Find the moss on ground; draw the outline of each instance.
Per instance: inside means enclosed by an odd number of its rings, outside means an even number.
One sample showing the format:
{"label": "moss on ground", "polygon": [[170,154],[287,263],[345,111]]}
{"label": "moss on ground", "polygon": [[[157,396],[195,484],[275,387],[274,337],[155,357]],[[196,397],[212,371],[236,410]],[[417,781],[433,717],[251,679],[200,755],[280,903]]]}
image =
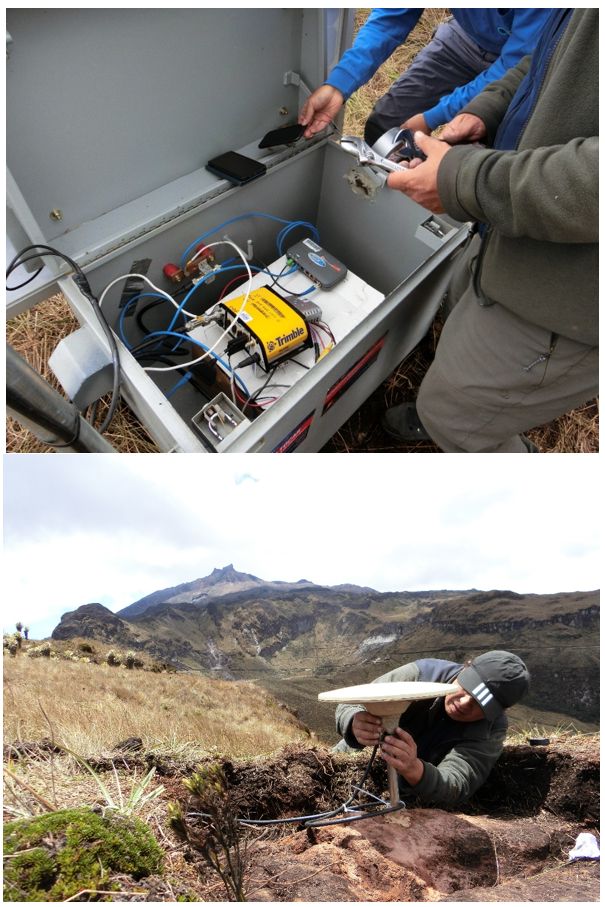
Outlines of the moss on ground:
{"label": "moss on ground", "polygon": [[111,814],[101,816],[86,808],[63,810],[28,819],[18,820],[4,825],[4,901],[61,901],[71,897],[84,889],[96,889],[105,887],[111,872],[127,873],[136,880],[162,870],[163,856],[161,849],[147,826],[136,818]]}

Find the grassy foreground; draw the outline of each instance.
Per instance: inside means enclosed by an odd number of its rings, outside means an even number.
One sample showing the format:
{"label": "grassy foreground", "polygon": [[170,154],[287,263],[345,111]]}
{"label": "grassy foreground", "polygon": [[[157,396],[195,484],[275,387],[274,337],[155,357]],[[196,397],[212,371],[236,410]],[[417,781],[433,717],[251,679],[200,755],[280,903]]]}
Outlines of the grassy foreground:
{"label": "grassy foreground", "polygon": [[84,758],[111,750],[120,742],[132,736],[141,738],[145,749],[193,759],[212,753],[220,752],[242,757],[267,753],[287,744],[308,739],[308,735],[291,712],[252,682],[215,680],[198,674],[161,672],[90,663],[71,651],[77,647],[57,646],[53,641],[53,650],[62,649],[63,657],[28,657],[25,648],[16,657],[4,656],[4,744],[47,738]]}
{"label": "grassy foreground", "polygon": [[[251,682],[225,682],[187,673],[169,673],[148,662],[137,668],[107,663],[108,651],[94,643],[94,654],[84,654],[78,642],[51,644],[51,655],[29,657],[26,652],[41,645],[25,640],[16,654],[4,654],[4,773],[5,901],[214,902],[234,899],[234,879],[241,899],[272,901],[325,901],[328,890],[332,901],[409,900],[402,888],[398,896],[382,897],[392,862],[372,850],[366,888],[359,888],[370,843],[360,840],[358,849],[332,842],[327,859],[323,851],[332,838],[318,840],[291,825],[242,828],[233,817],[245,815],[299,815],[339,804],[359,780],[369,754],[333,757],[292,714]],[[564,782],[583,809],[571,831],[565,813],[555,832],[572,841],[585,819],[588,777],[598,776],[598,737],[550,730],[552,757],[564,772],[552,786],[556,793]],[[529,759],[524,738],[503,757],[502,778],[491,785],[497,811],[503,794],[516,795],[516,784],[505,772],[515,770],[515,758]],[[309,893],[292,885],[311,880],[318,886]],[[135,749],[115,746],[126,738],[135,738]],[[544,762],[548,754],[531,756]],[[344,879],[353,880],[343,893]]]}

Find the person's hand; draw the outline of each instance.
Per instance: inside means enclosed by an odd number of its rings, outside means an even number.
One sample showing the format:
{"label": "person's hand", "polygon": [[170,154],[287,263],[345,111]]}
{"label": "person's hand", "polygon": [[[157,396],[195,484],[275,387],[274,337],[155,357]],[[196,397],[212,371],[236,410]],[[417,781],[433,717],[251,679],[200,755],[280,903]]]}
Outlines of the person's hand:
{"label": "person's hand", "polygon": [[409,784],[413,785],[419,782],[424,772],[424,765],[417,755],[417,748],[414,740],[411,735],[398,726],[394,731],[386,736],[382,743],[381,750],[381,755],[385,762],[396,770]]}
{"label": "person's hand", "polygon": [[484,122],[477,116],[470,114],[460,114],[443,127],[440,138],[444,141],[451,145],[460,144],[469,144],[482,141],[487,136],[487,130]]}
{"label": "person's hand", "polygon": [[366,746],[373,746],[379,741],[382,730],[382,724],[381,719],[364,711],[355,714],[351,726],[352,731],[359,744]]}
{"label": "person's hand", "polygon": [[400,128],[405,128],[415,132],[420,131],[427,135],[431,135],[431,130],[426,122],[423,114],[418,114],[411,117],[403,123],[402,123]]}
{"label": "person's hand", "polygon": [[414,139],[417,145],[427,156],[427,161],[413,160],[408,169],[389,174],[387,181],[389,188],[399,190],[424,207],[434,213],[444,213],[444,209],[438,194],[437,183],[437,173],[442,160],[451,149],[450,145],[443,141],[427,136],[420,132],[415,132]]}
{"label": "person's hand", "polygon": [[311,94],[304,105],[298,119],[299,124],[306,126],[304,137],[309,138],[324,129],[336,117],[344,103],[344,98],[341,92],[333,86],[327,85],[322,85]]}

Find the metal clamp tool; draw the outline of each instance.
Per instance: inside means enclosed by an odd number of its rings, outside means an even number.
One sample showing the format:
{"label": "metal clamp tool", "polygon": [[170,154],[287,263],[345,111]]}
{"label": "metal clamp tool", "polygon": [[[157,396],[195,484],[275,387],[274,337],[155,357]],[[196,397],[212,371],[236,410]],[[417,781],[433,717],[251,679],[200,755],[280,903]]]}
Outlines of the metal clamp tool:
{"label": "metal clamp tool", "polygon": [[356,136],[342,136],[339,143],[343,150],[357,157],[358,165],[345,176],[353,192],[372,199],[384,185],[389,173],[408,169],[409,163],[412,159],[426,160],[426,156],[415,143],[412,131],[406,128],[395,127],[382,135],[373,146]]}
{"label": "metal clamp tool", "polygon": [[389,172],[397,172],[408,168],[404,165],[382,156],[375,151],[362,138],[354,136],[343,136],[340,140],[340,146],[349,153],[357,157],[358,162],[360,166],[368,166]]}
{"label": "metal clamp tool", "polygon": [[[388,148],[391,158],[373,148],[361,138],[354,136],[343,136],[340,140],[340,146],[348,153],[356,157],[359,165],[350,170],[345,177],[354,193],[372,199],[385,184],[389,173],[397,172],[408,169],[407,164],[395,156],[402,143],[394,143],[390,138],[381,146]],[[376,143],[378,145],[387,134]]]}

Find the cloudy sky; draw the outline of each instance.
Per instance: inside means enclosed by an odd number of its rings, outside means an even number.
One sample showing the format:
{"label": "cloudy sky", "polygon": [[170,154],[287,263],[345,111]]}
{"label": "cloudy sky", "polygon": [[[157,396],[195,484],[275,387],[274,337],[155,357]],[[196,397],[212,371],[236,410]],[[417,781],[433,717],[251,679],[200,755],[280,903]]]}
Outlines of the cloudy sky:
{"label": "cloudy sky", "polygon": [[600,583],[599,556],[598,457],[553,455],[536,457],[340,455],[222,455],[57,455],[4,456],[4,589],[3,628],[11,632],[17,619],[30,627],[32,639],[50,635],[63,613],[90,602],[100,602],[115,612],[151,592],[201,577],[227,564],[265,579],[293,581],[304,578],[323,584],[354,583],[385,591],[436,589],[502,588],[522,592],[552,592],[596,589]]}

